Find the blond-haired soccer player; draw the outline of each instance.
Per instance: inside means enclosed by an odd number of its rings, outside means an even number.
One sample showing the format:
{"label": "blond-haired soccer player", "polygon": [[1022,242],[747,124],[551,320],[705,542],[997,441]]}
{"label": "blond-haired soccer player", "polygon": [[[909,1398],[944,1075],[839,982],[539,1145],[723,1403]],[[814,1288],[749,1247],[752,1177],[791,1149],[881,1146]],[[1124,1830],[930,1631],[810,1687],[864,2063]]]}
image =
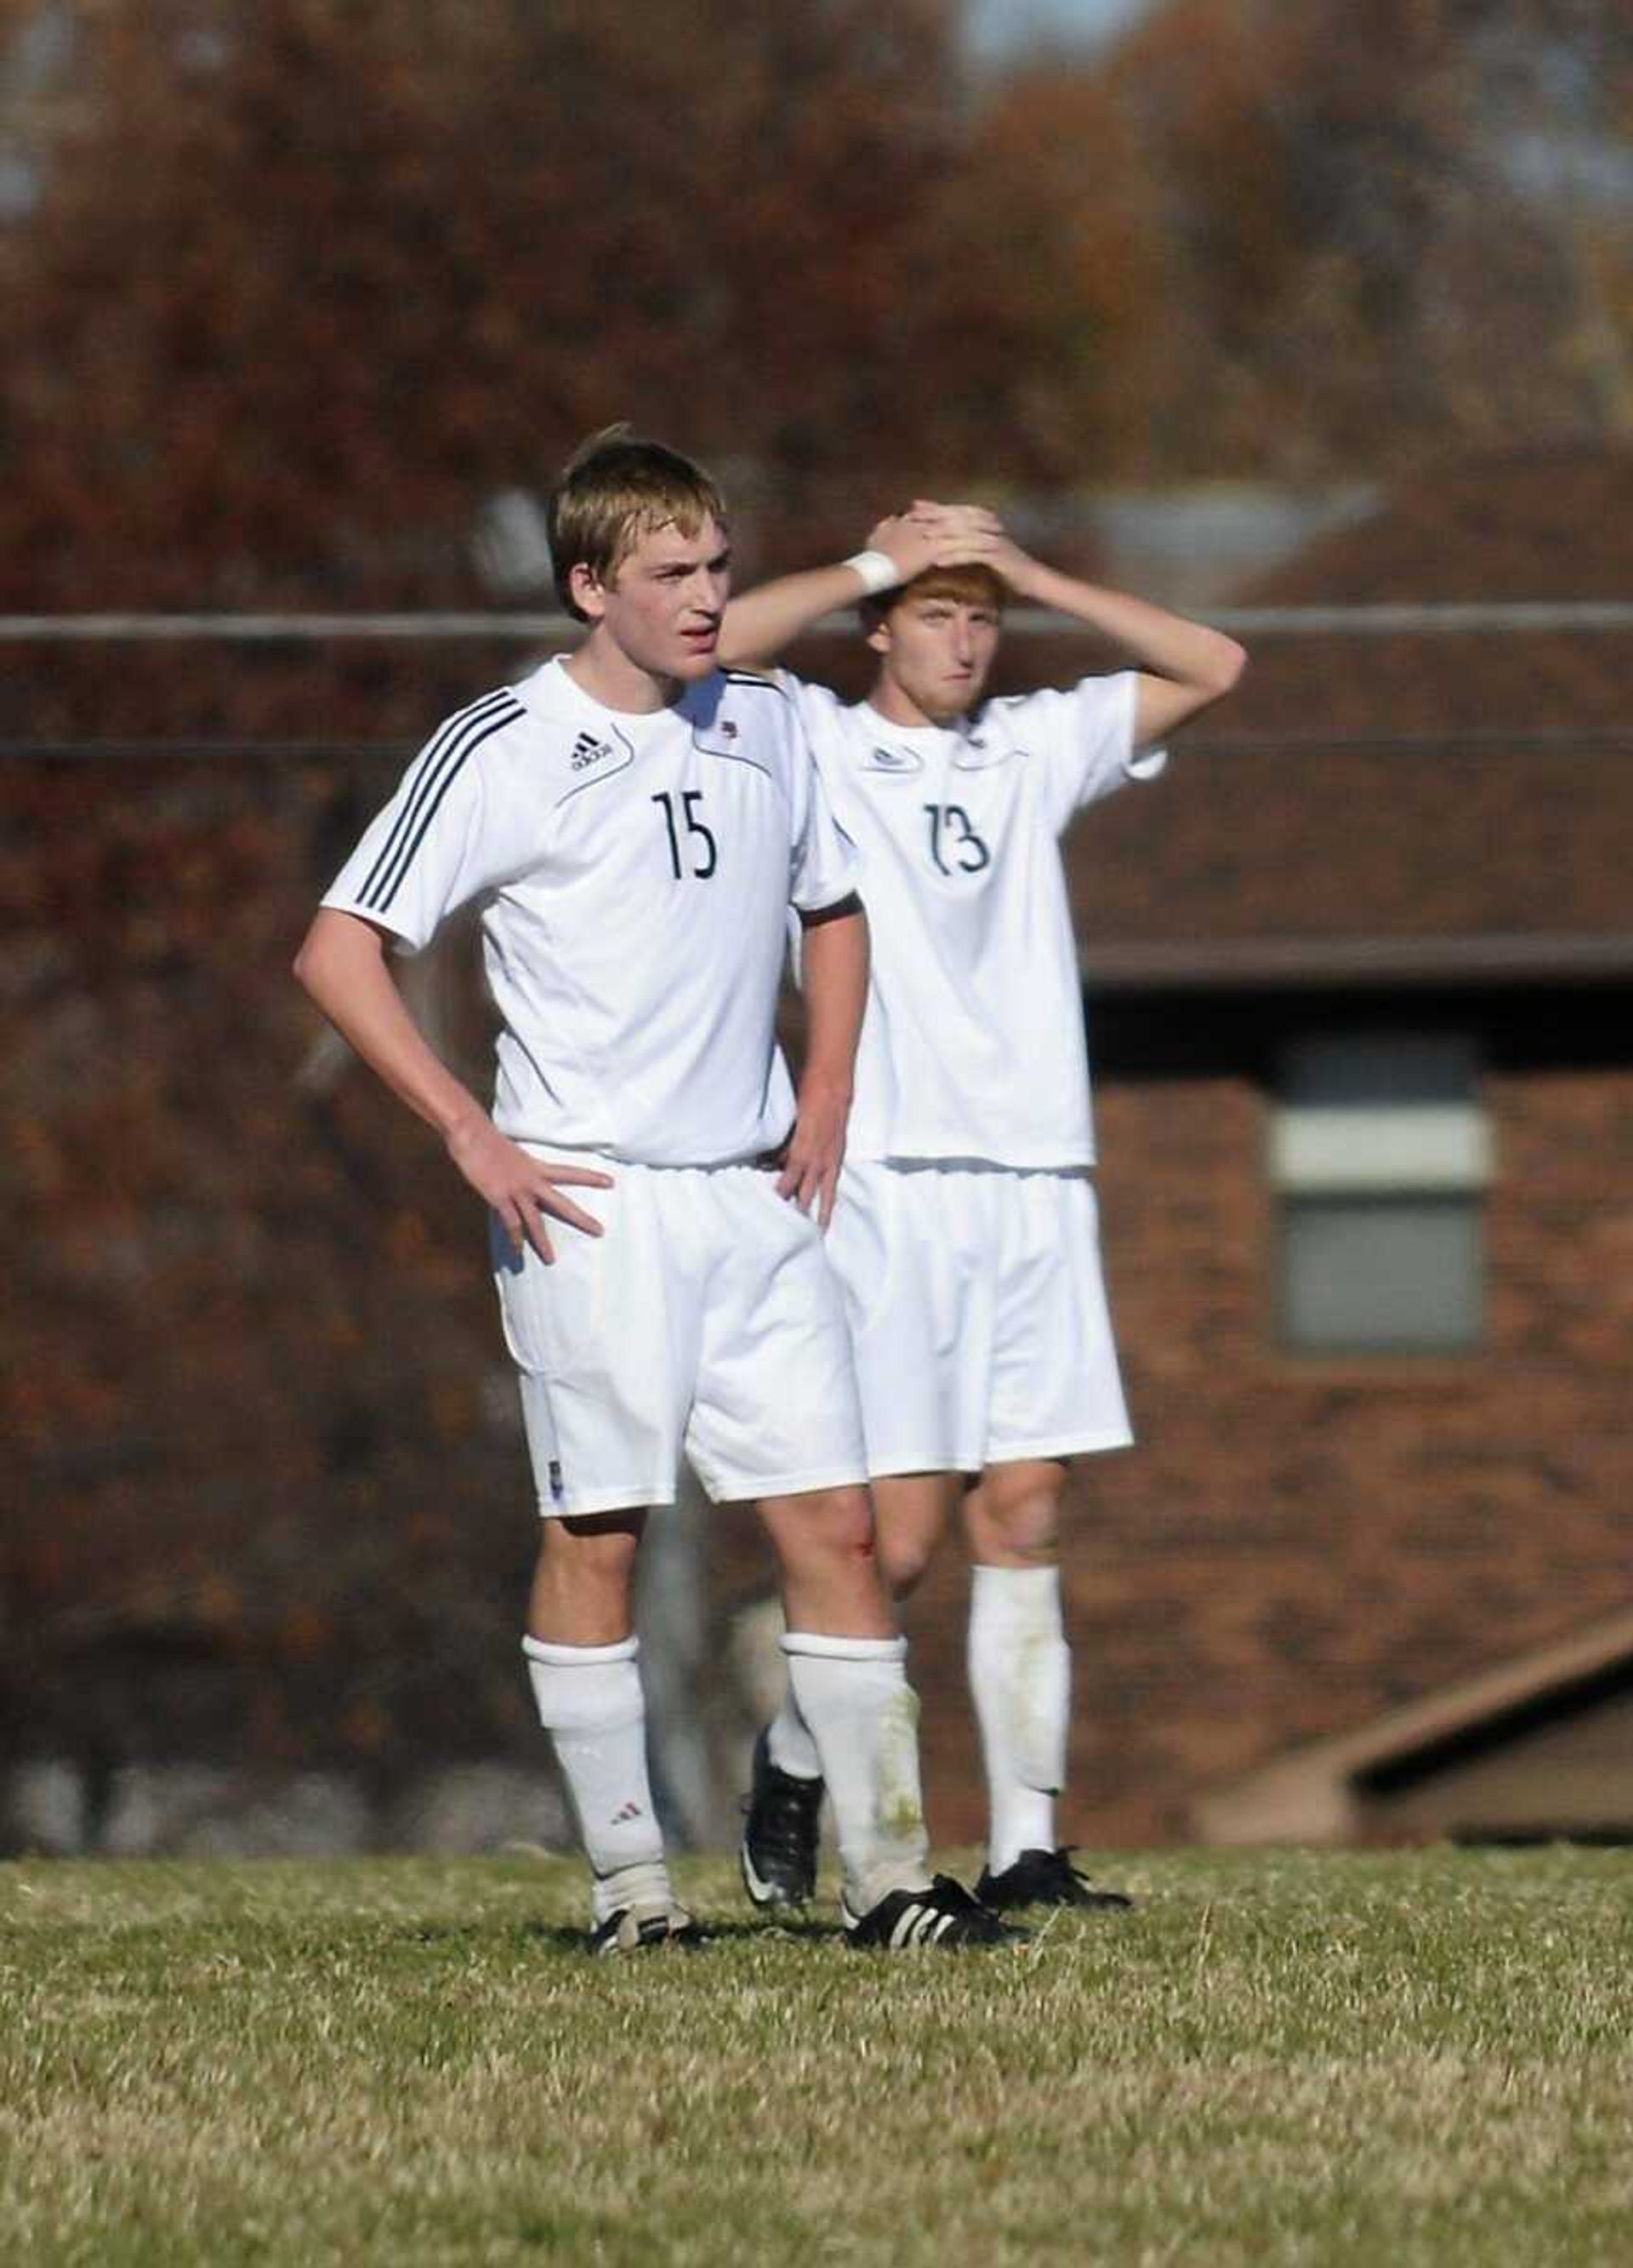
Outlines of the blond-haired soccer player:
{"label": "blond-haired soccer player", "polygon": [[[593,1873],[593,1949],[624,1953],[697,1935],[671,1888],[648,1783],[631,1574],[647,1508],[672,1502],[683,1450],[713,1496],[756,1499],[780,1563],[789,1676],[839,1818],[845,1922],[856,1945],[994,1942],[1007,1932],[956,1882],[927,1871],[913,1703],[894,1610],[876,1569],[859,1412],[841,1299],[821,1247],[841,1160],[868,951],[850,853],[828,813],[794,705],[774,684],[716,666],[729,568],[725,506],[712,480],[683,457],[614,427],[583,446],[552,493],[549,526],[561,600],[587,630],[580,646],[458,711],[429,740],[329,889],[296,962],[300,981],[360,1056],[443,1139],[454,1165],[490,1209],[505,1331],[516,1363],[543,1528],[523,1646],[540,1719],[553,1742]],[[500,1018],[496,1100],[490,1115],[440,1061],[410,1017],[389,971],[393,947],[420,948],[456,907],[480,907],[486,971]],[[772,1030],[790,907],[802,929],[810,1043],[796,1100]]]}
{"label": "blond-haired soccer player", "polygon": [[[1036,1904],[1127,1906],[1126,1896],[1092,1887],[1056,1840],[1055,1800],[1065,1782],[1070,1675],[1056,1550],[1068,1462],[1131,1440],[1102,1283],[1082,994],[1059,840],[1085,806],[1162,769],[1161,738],[1228,691],[1244,666],[1241,649],[1209,628],[1056,571],[1022,550],[988,515],[960,549],[965,564],[932,563],[947,512],[924,504],[881,523],[855,558],[762,586],[728,608],[720,649],[730,660],[766,660],[822,615],[857,600],[877,671],[869,699],[847,706],[823,688],[780,676],[801,710],[835,814],[856,846],[872,943],[871,977],[846,1156],[828,1249],[847,1287],[884,1576],[899,1597],[918,1582],[960,1498],[972,1568],[967,1660],[989,1792],[989,1851],[976,1895],[997,1911]],[[759,1742],[742,1856],[750,1896],[764,1904],[801,1904],[814,1886],[824,1767],[794,1689]],[[984,697],[1010,597],[1056,609],[1101,637],[1123,666],[1014,700]]]}

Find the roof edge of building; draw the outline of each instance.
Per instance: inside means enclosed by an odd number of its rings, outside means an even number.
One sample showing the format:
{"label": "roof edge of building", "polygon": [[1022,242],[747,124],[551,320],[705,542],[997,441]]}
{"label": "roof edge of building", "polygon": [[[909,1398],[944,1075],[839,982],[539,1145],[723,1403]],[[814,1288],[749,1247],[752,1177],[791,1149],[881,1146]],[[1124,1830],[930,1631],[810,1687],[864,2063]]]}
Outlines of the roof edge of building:
{"label": "roof edge of building", "polygon": [[1600,932],[1501,932],[1468,934],[1319,937],[1265,935],[1244,938],[1141,942],[1091,941],[1080,947],[1081,973],[1096,991],[1216,990],[1267,988],[1337,988],[1385,983],[1393,985],[1612,984],[1633,982],[1633,931]]}
{"label": "roof edge of building", "polygon": [[1559,1689],[1569,1687],[1633,1657],[1633,1609],[1625,1609],[1398,1708],[1360,1728],[1304,1746],[1197,1800],[1191,1822],[1201,1841],[1216,1845],[1329,1844],[1353,1839],[1359,1823],[1358,1784],[1363,1779]]}

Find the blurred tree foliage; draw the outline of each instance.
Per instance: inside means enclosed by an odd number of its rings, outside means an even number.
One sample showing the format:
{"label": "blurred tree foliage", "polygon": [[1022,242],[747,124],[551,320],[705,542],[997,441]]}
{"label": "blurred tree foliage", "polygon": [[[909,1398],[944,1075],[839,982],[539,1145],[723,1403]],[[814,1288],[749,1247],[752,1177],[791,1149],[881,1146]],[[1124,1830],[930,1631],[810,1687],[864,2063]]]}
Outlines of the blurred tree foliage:
{"label": "blurred tree foliage", "polygon": [[[1428,456],[1502,440],[1600,440],[1629,432],[1629,12],[1572,0],[1176,0],[1095,69],[1057,61],[978,81],[959,53],[955,0],[0,0],[0,281],[7,321],[0,475],[0,607],[413,605],[477,596],[471,533],[496,493],[537,488],[581,432],[623,415],[704,454],[725,476],[760,565],[853,541],[880,505],[920,484],[1403,471]],[[392,777],[387,758],[330,760],[8,765],[0,838],[1,1232],[12,1263],[0,1313],[0,1426],[9,1445],[0,1530],[0,1731],[92,1760],[148,1752],[363,1756],[386,1778],[440,1749],[537,1753],[513,1637],[532,1540],[524,1465],[473,1204],[423,1129],[322,1041],[285,972],[312,904]],[[0,686],[0,737],[404,741],[516,665],[514,648],[333,644],[326,649],[12,646]],[[469,984],[460,1056],[485,1054]]]}
{"label": "blurred tree foliage", "polygon": [[[1090,110],[1079,139],[1111,138],[1144,271],[1163,279],[1164,316],[1129,334],[1146,413],[1143,434],[1127,432],[1127,458],[1157,476],[1231,468],[1293,477],[1359,468],[1396,475],[1431,458],[1516,445],[1633,438],[1633,11],[1596,0],[1178,0],[1157,11],[1099,78],[1070,90]],[[1009,91],[1012,104],[1063,98],[1023,80]]]}
{"label": "blurred tree foliage", "polygon": [[[1629,14],[1585,0],[1173,0],[1102,63],[1050,59],[980,80],[961,54],[957,0],[399,0],[388,10],[324,0],[0,0],[12,85],[11,140],[39,191],[0,222],[0,276],[9,303],[2,604],[417,601],[470,594],[469,534],[483,502],[510,486],[536,490],[581,432],[622,414],[720,463],[772,556],[843,534],[898,484],[1395,470],[1431,453],[1522,438],[1579,439],[1632,429]],[[21,102],[18,57],[48,18],[61,52]]]}
{"label": "blurred tree foliage", "polygon": [[[36,595],[83,603],[89,550],[100,594],[173,599],[188,588],[427,596],[463,565],[446,547],[486,493],[540,482],[581,432],[623,414],[713,458],[750,459],[773,477],[958,453],[935,423],[941,395],[978,399],[1006,423],[1032,342],[1019,279],[987,260],[979,296],[961,284],[962,251],[940,214],[969,200],[969,135],[946,0],[699,0],[659,8],[644,0],[403,0],[385,10],[328,0],[162,0],[87,11],[74,70],[77,94],[48,158],[44,201],[12,249],[14,430],[10,517]],[[928,368],[921,348],[942,308],[946,361]]]}

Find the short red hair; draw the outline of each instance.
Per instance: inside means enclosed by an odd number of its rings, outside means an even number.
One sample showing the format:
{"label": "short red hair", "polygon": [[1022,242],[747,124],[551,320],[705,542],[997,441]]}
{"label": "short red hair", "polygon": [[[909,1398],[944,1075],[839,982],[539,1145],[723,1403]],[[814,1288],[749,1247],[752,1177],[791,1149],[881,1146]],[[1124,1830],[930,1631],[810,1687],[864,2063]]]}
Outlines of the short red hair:
{"label": "short red hair", "polygon": [[928,568],[902,585],[864,598],[859,604],[864,630],[871,632],[904,602],[923,599],[942,598],[970,605],[987,605],[1001,616],[1007,599],[1007,586],[995,570],[977,563]]}

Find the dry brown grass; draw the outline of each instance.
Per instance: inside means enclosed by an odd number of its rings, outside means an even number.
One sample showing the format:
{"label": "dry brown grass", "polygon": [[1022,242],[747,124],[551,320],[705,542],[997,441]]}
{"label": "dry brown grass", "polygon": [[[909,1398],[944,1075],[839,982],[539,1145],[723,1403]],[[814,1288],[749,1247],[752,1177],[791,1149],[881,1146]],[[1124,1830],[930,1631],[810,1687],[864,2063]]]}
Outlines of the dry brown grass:
{"label": "dry brown grass", "polygon": [[28,2266],[388,2263],[827,2264],[973,2268],[1058,2253],[1075,2262],[1237,2264],[1623,2264],[1633,2256],[1633,1906],[1620,1853],[1548,1852],[1149,1857],[1119,1868],[1142,1904],[1123,1920],[1060,1918],[1024,1952],[887,1960],[853,1955],[819,1926],[785,1934],[747,1916],[724,1864],[690,1864],[684,1885],[722,1934],[706,1952],[591,1964],[577,1948],[578,1870],[546,1861],[232,1866],[21,1865],[0,1870],[0,2258]]}

